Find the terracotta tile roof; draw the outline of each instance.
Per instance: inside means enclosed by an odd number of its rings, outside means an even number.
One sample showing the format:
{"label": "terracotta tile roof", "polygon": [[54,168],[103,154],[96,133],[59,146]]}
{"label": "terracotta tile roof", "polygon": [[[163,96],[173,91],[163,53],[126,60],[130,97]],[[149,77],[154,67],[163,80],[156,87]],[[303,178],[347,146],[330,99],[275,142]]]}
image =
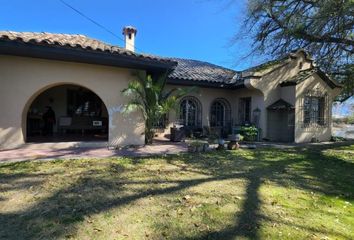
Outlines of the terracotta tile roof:
{"label": "terracotta tile roof", "polygon": [[101,41],[79,34],[63,34],[40,32],[22,32],[4,31],[0,31],[0,40],[16,41],[26,43],[30,43],[39,45],[43,45],[56,46],[70,48],[79,48],[85,50],[90,50],[104,52],[129,56],[160,61],[166,62],[170,60],[164,58],[160,58],[152,55],[136,53],[117,46],[111,45]]}
{"label": "terracotta tile roof", "polygon": [[212,83],[220,83],[231,84],[235,83],[240,80],[240,73],[234,70],[225,68],[223,67],[206,62],[196,60],[175,58],[171,58],[172,61],[176,61],[178,63],[175,69],[169,76],[169,78],[176,79],[186,80],[201,81],[206,81]]}
{"label": "terracotta tile roof", "polygon": [[43,46],[50,46],[64,48],[69,48],[73,49],[77,48],[85,50],[110,53],[129,56],[147,60],[172,63],[178,64],[168,77],[171,79],[177,80],[182,80],[202,82],[206,82],[211,84],[242,85],[243,83],[240,72],[229,69],[206,62],[196,60],[162,57],[146,54],[136,53],[117,46],[111,45],[101,41],[79,34],[63,34],[40,32],[24,32],[0,31],[0,41],[12,41],[33,44]]}

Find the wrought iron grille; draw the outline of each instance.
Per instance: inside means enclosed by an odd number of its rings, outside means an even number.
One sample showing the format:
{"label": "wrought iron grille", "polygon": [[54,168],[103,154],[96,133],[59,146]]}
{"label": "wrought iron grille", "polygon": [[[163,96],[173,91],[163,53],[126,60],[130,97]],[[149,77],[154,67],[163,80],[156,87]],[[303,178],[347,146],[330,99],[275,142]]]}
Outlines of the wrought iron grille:
{"label": "wrought iron grille", "polygon": [[329,115],[328,94],[316,88],[317,89],[309,90],[300,98],[300,110],[302,122],[302,128],[317,127],[327,127],[329,123]]}
{"label": "wrought iron grille", "polygon": [[210,126],[213,127],[227,127],[230,125],[231,119],[231,107],[229,103],[226,99],[220,98],[216,98],[211,105],[210,112]]}
{"label": "wrought iron grille", "polygon": [[184,98],[183,98],[180,104],[179,114],[180,118],[179,122],[185,126],[194,127],[201,127],[202,107],[200,102],[197,98],[193,97],[186,97]]}
{"label": "wrought iron grille", "polygon": [[247,97],[245,98],[240,98],[239,101],[238,115],[239,117],[239,124],[250,124],[251,122],[251,97]]}

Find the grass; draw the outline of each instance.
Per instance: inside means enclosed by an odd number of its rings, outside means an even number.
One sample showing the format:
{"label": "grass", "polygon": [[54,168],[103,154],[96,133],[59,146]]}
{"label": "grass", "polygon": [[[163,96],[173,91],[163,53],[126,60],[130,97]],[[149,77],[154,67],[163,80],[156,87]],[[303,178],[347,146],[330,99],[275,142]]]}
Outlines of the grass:
{"label": "grass", "polygon": [[7,239],[354,239],[354,145],[346,144],[337,144],[318,147],[279,149],[265,148],[254,150],[243,150],[149,158],[132,158],[65,160],[46,162],[35,161],[0,165],[0,239]]}

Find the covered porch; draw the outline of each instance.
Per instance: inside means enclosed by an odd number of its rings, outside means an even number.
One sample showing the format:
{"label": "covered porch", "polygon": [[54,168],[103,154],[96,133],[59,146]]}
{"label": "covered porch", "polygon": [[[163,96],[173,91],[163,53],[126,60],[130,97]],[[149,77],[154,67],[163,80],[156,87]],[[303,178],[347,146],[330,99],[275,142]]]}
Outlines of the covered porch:
{"label": "covered porch", "polygon": [[34,142],[38,143],[51,142],[96,141],[108,141],[108,112],[106,107],[102,100],[92,91],[79,85],[67,84],[63,84],[48,89],[39,94],[32,102],[28,108],[26,122],[26,143]]}

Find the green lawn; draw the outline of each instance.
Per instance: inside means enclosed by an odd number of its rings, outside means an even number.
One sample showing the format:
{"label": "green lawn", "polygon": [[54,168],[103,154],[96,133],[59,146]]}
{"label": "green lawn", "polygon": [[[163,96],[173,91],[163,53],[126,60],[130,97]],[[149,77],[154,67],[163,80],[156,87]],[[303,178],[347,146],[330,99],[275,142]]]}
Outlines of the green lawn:
{"label": "green lawn", "polygon": [[268,148],[253,150],[242,150],[150,158],[126,158],[79,160],[60,160],[48,162],[35,161],[0,165],[0,239],[354,239],[354,145],[345,143],[327,146],[306,148],[295,148],[284,150]]}

